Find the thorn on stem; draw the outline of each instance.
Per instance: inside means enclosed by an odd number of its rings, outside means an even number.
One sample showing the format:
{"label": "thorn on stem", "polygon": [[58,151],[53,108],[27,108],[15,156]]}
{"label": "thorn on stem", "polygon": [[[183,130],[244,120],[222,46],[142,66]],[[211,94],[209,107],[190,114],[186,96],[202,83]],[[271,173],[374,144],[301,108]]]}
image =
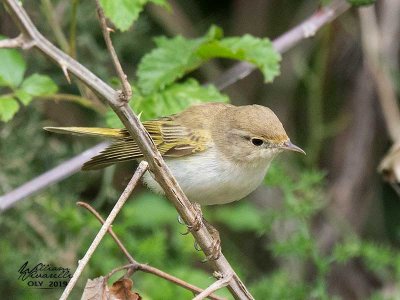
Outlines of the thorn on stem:
{"label": "thorn on stem", "polygon": [[71,80],[69,75],[67,65],[62,61],[58,63],[60,64],[60,65],[64,75],[66,78],[69,84],[71,84]]}

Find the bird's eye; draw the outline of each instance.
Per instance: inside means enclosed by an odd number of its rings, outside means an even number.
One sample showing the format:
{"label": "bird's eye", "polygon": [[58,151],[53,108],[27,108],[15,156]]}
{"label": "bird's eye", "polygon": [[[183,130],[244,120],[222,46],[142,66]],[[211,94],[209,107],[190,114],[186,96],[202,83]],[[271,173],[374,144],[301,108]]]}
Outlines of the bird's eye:
{"label": "bird's eye", "polygon": [[264,142],[263,140],[256,138],[252,138],[251,141],[253,145],[257,146],[261,146]]}

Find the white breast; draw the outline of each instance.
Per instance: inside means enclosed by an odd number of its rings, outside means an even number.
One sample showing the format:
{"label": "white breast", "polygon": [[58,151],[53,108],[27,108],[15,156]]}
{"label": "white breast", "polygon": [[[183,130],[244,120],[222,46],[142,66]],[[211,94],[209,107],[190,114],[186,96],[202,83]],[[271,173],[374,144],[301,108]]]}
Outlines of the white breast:
{"label": "white breast", "polygon": [[[273,157],[259,161],[259,163],[248,166],[233,163],[228,161],[214,149],[212,148],[204,152],[184,157],[174,159],[170,158],[166,159],[166,163],[177,180],[180,186],[190,201],[198,203],[202,205],[223,204],[239,200],[251,193],[262,181]],[[144,177],[144,182],[154,191],[163,195],[163,190],[148,172]]]}

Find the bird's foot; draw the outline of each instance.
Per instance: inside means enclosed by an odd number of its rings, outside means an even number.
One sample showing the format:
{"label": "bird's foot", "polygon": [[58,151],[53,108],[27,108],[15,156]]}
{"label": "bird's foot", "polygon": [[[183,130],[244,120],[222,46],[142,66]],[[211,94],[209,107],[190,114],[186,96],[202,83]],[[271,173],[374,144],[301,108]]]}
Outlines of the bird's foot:
{"label": "bird's foot", "polygon": [[[197,203],[193,203],[193,207],[195,211],[195,218],[193,223],[189,225],[185,225],[187,226],[187,230],[183,233],[180,234],[184,235],[187,235],[189,232],[198,231],[201,227],[203,223],[203,217],[201,209],[201,206]],[[180,216],[178,216],[178,222],[181,224],[185,224],[183,220],[182,220]]]}
{"label": "bird's foot", "polygon": [[220,235],[216,228],[209,223],[204,219],[204,223],[206,227],[213,239],[213,241],[209,249],[209,253],[205,259],[204,258],[203,262],[212,261],[218,260],[221,254],[221,242]]}

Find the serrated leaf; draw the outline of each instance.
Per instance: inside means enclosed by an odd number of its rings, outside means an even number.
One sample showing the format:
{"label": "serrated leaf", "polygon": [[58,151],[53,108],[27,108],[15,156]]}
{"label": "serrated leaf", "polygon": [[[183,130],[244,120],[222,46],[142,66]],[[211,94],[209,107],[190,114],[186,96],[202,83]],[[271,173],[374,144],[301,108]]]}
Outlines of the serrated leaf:
{"label": "serrated leaf", "polygon": [[13,117],[19,109],[19,105],[17,101],[14,98],[10,97],[0,97],[0,120],[6,122],[12,119]]}
{"label": "serrated leaf", "polygon": [[194,69],[201,64],[202,60],[194,54],[195,51],[200,43],[196,40],[189,41],[181,36],[178,36],[172,39],[161,38],[155,39],[158,47],[143,57],[139,65],[137,74],[139,79],[138,86],[144,95],[148,95],[156,91],[164,88],[169,84],[180,78],[190,70]]}
{"label": "serrated leaf", "polygon": [[138,17],[144,7],[148,2],[152,2],[159,5],[167,6],[166,0],[100,0],[100,3],[103,9],[105,14],[115,25],[119,30],[124,31],[128,29]]}
{"label": "serrated leaf", "polygon": [[198,55],[204,58],[209,58],[220,57],[246,61],[255,65],[262,71],[266,82],[272,81],[279,73],[279,64],[281,57],[279,53],[274,49],[272,44],[269,39],[263,38],[263,39],[254,37],[247,34],[241,37],[235,37],[225,38],[219,41],[215,41],[202,45],[198,50]]}
{"label": "serrated leaf", "polygon": [[32,101],[33,97],[25,91],[19,89],[15,91],[15,96],[25,105],[27,105]]}
{"label": "serrated leaf", "polygon": [[153,50],[143,57],[139,65],[137,74],[139,79],[138,86],[144,95],[148,95],[162,89],[191,71],[197,68],[208,59],[215,58],[227,58],[246,61],[253,64],[261,69],[266,82],[272,81],[273,78],[279,74],[279,67],[280,55],[273,47],[272,43],[267,39],[262,39],[247,35],[240,37],[222,38],[223,34],[222,30],[216,26],[212,26],[208,32],[201,38],[190,40],[180,36],[170,39],[163,37],[156,39],[157,48]]}
{"label": "serrated leaf", "polygon": [[17,50],[13,49],[0,49],[0,86],[7,86],[15,88],[20,84],[23,78],[26,68],[26,63],[23,57]]}
{"label": "serrated leaf", "polygon": [[26,93],[32,96],[38,96],[51,95],[57,92],[58,88],[57,86],[51,78],[47,76],[38,74],[33,74],[24,80],[22,84],[20,89]]}
{"label": "serrated leaf", "polygon": [[204,36],[200,38],[189,40],[181,36],[170,39],[163,37],[156,38],[155,42],[158,47],[143,57],[139,65],[137,74],[139,79],[138,86],[144,95],[148,95],[156,91],[164,88],[187,73],[195,69],[204,62],[203,58],[199,57],[196,53],[199,47],[203,44],[221,38],[223,34],[222,30],[216,26],[212,26]]}

